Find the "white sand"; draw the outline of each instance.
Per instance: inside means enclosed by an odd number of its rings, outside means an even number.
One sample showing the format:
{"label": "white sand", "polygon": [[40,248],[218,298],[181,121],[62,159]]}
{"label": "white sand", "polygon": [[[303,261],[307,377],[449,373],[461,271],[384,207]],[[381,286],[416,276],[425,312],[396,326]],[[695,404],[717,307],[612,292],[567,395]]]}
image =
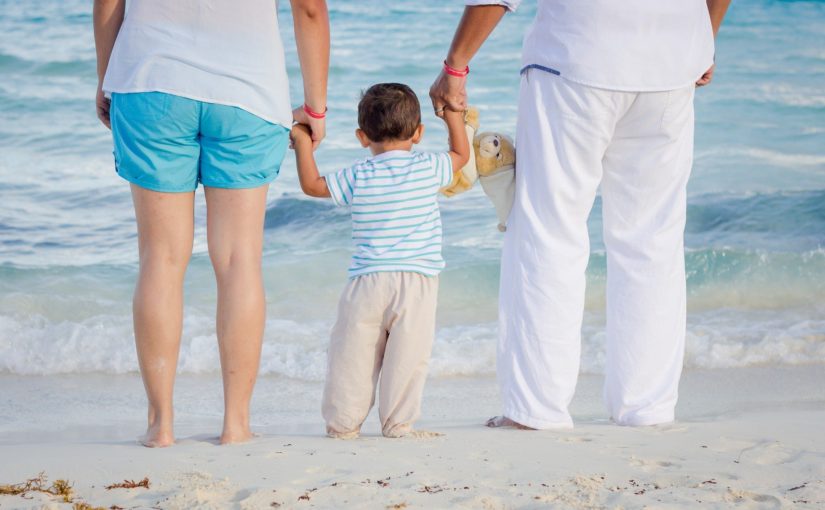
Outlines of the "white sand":
{"label": "white sand", "polygon": [[[77,500],[108,508],[272,508],[276,502],[282,508],[640,508],[696,507],[700,502],[711,507],[772,508],[825,508],[825,366],[786,367],[686,372],[683,382],[678,424],[633,430],[609,424],[600,403],[600,377],[583,377],[572,409],[578,426],[572,431],[539,432],[485,429],[480,423],[499,410],[496,383],[490,379],[430,380],[421,427],[446,434],[440,438],[391,440],[379,437],[375,415],[369,417],[364,437],[351,442],[324,438],[318,409],[321,385],[264,377],[256,390],[254,422],[262,437],[245,445],[218,447],[213,442],[220,425],[220,381],[214,377],[181,377],[178,384],[178,445],[155,451],[138,446],[133,438],[141,432],[144,402],[138,376],[0,377],[0,484],[20,482],[44,470],[51,479],[66,478],[72,482]],[[34,493],[30,499],[0,495],[0,508],[72,508],[52,497]],[[106,485],[126,479],[138,480],[148,476],[151,489],[104,489]]]}

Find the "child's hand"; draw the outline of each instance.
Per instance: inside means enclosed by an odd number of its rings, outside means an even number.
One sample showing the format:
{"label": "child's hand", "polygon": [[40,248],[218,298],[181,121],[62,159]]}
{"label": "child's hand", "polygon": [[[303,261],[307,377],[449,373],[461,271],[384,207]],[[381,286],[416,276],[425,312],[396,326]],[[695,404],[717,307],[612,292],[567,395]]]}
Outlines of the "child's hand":
{"label": "child's hand", "polygon": [[442,118],[447,122],[452,121],[457,123],[459,119],[463,125],[464,121],[466,110],[456,110],[446,109],[443,111]]}
{"label": "child's hand", "polygon": [[312,145],[311,132],[308,125],[302,124],[294,124],[290,133],[290,147],[294,149],[306,144]]}

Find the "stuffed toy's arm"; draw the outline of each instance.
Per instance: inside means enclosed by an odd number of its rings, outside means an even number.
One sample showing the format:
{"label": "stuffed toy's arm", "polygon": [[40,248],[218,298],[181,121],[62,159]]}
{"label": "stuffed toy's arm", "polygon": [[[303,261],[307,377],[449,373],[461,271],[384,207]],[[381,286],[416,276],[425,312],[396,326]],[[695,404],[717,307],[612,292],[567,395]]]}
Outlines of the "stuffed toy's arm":
{"label": "stuffed toy's arm", "polygon": [[469,158],[463,167],[458,167],[454,165],[454,168],[460,168],[461,172],[455,172],[451,184],[441,189],[441,193],[450,198],[455,195],[471,189],[478,178],[478,174],[476,169],[475,152],[472,148],[473,139],[478,128],[478,111],[474,108],[470,108],[464,114],[464,130],[469,148]]}

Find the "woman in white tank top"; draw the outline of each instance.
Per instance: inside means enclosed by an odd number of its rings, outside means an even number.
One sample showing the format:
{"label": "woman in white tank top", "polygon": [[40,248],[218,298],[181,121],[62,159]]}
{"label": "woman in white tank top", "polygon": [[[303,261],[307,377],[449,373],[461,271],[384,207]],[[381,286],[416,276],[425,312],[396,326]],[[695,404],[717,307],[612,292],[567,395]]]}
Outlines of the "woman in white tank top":
{"label": "woman in white tank top", "polygon": [[324,138],[329,47],[329,23],[325,0],[290,0],[303,81],[303,106],[292,110],[275,0],[129,0],[95,0],[94,25],[98,62],[97,112],[101,121],[113,131],[116,172],[131,183],[138,228],[140,268],[133,304],[135,336],[140,368],[148,399],[148,429],[142,443],[150,448],[174,444],[172,395],[182,327],[184,273],[192,251],[194,192],[199,183],[205,185],[209,255],[216,273],[218,290],[217,331],[223,375],[225,412],[221,443],[233,443],[250,439],[249,405],[258,369],[265,318],[265,300],[261,274],[263,228],[268,184],[277,176],[293,120],[310,125],[315,146]]}

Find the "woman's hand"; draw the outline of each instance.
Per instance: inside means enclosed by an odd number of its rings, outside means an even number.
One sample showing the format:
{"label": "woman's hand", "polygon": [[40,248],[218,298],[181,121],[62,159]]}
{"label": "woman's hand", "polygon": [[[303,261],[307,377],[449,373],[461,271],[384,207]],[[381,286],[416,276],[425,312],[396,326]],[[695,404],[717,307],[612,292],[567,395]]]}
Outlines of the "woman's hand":
{"label": "woman's hand", "polygon": [[431,87],[429,93],[436,116],[443,117],[445,108],[454,111],[463,111],[467,109],[466,76],[462,77],[458,77],[447,74],[443,69]]}
{"label": "woman's hand", "polygon": [[[319,113],[324,112],[327,104],[327,90],[330,40],[329,31],[329,15],[325,0],[291,0],[295,38],[303,82],[303,98],[306,105],[314,111]],[[325,137],[325,118],[314,118],[300,107],[293,111],[293,121],[309,126],[313,143],[313,151]]]}
{"label": "woman's hand", "polygon": [[109,129],[111,130],[110,109],[111,102],[109,98],[106,98],[103,90],[101,84],[99,84],[97,89],[96,98],[96,110],[98,119]]}
{"label": "woman's hand", "polygon": [[317,148],[321,142],[325,137],[325,118],[316,118],[309,115],[302,106],[293,110],[293,121],[299,124],[303,124],[309,127],[313,144],[313,151]]}

